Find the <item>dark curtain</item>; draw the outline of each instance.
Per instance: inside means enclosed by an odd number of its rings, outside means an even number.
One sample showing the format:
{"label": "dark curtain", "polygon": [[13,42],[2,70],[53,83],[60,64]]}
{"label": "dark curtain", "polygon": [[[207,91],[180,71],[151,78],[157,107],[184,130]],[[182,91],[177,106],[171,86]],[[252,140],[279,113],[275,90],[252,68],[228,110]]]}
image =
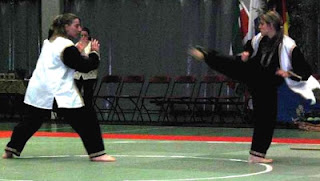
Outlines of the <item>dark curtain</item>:
{"label": "dark curtain", "polygon": [[[94,37],[100,40],[102,61],[100,68],[100,75],[111,74],[143,74],[147,76],[157,74],[179,75],[184,74],[202,75],[210,72],[205,64],[193,62],[186,52],[189,47],[197,44],[216,49],[228,53],[232,35],[232,27],[237,0],[108,0],[64,0],[64,12],[74,12],[81,17],[83,25],[89,27]],[[0,72],[14,71],[18,69],[26,70],[28,74],[32,73],[38,57],[41,45],[41,0],[0,0]],[[291,34],[303,51],[307,59],[313,66],[314,72],[318,72],[319,52],[319,7],[320,3],[316,0],[311,2],[317,2],[315,6],[311,6],[309,1],[298,1],[294,3],[288,0],[288,9],[290,17],[291,31],[302,30],[298,37],[292,32]]]}
{"label": "dark curtain", "polygon": [[207,66],[203,63],[194,62],[187,53],[188,48],[195,45],[202,45],[206,47],[215,48],[225,52],[229,51],[231,38],[232,22],[234,15],[232,9],[234,7],[236,0],[216,0],[212,1],[208,0],[128,0],[124,1],[120,0],[94,0],[90,1],[82,0],[65,0],[64,12],[71,12],[76,14],[82,19],[82,25],[88,27],[91,31],[92,37],[98,39],[101,44],[101,63],[99,69],[100,76],[108,74],[118,74],[122,75],[135,74],[142,74],[146,76],[164,74],[172,76],[190,74],[199,76],[208,72]]}
{"label": "dark curtain", "polygon": [[320,12],[319,14],[320,6],[320,0],[307,0],[309,1],[301,0],[287,0],[288,9],[289,17],[289,36],[293,38],[296,42],[305,56],[306,60],[308,61],[311,66],[314,73],[320,74],[320,50],[319,52],[320,44]]}
{"label": "dark curtain", "polygon": [[31,73],[34,69],[39,53],[40,41],[40,7],[40,0],[2,0],[0,3],[0,11],[1,9],[0,18],[0,62],[0,72],[17,71],[26,71],[26,75]]}
{"label": "dark curtain", "polygon": [[[64,0],[64,12],[72,12],[81,17],[83,26],[90,28],[93,37],[98,39],[101,44],[101,64],[99,68],[99,76],[110,74],[126,75],[131,74],[142,74],[147,77],[151,75],[166,74],[172,76],[190,74],[198,76],[211,72],[204,63],[194,62],[187,53],[188,48],[195,45],[202,45],[228,53],[232,34],[232,28],[235,4],[236,0],[125,0]],[[41,0],[1,0],[0,5],[1,10],[0,25],[0,72],[14,71],[18,69],[26,70],[27,74],[31,74],[35,67],[41,45]]]}

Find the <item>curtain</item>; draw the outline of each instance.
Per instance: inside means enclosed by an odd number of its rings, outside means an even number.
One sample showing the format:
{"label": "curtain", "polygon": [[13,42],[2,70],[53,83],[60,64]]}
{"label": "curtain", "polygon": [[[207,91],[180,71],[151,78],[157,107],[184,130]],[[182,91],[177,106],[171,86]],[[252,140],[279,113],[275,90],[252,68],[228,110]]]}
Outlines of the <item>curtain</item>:
{"label": "curtain", "polygon": [[39,54],[40,40],[40,7],[40,0],[2,0],[0,3],[0,48],[0,72],[17,71],[22,71],[26,72],[26,75],[31,73],[34,68]]}
{"label": "curtain", "polygon": [[[235,0],[111,0],[64,0],[64,12],[71,12],[77,14],[81,19],[83,26],[87,26],[91,31],[92,36],[101,42],[101,63],[99,69],[99,77],[108,74],[118,74],[122,75],[135,74],[142,74],[146,76],[164,74],[172,76],[191,74],[198,76],[211,72],[204,63],[194,62],[187,53],[188,48],[197,45],[216,49],[228,53],[232,34],[233,7]],[[41,0],[1,0],[0,5],[0,47],[0,72],[14,71],[18,69],[26,70],[27,74],[31,74],[35,67],[41,46]]]}
{"label": "curtain", "polygon": [[81,18],[82,25],[88,27],[91,31],[92,37],[98,39],[101,45],[101,63],[99,69],[99,75],[116,74],[124,75],[133,74],[142,74],[146,76],[155,75],[168,75],[172,76],[192,74],[198,76],[208,73],[210,71],[204,63],[199,63],[194,61],[188,56],[187,51],[191,46],[200,45],[211,48],[215,48],[224,52],[229,52],[230,44],[232,33],[233,16],[232,5],[237,0],[230,0],[226,1],[222,0],[94,0],[90,1],[82,0],[66,0],[64,6],[64,11],[74,13]]}

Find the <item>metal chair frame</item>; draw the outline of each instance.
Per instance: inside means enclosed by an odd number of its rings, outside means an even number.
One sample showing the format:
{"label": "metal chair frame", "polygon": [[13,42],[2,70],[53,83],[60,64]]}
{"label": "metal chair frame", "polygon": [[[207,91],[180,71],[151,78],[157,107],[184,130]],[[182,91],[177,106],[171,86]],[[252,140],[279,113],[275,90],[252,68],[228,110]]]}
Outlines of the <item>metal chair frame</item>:
{"label": "metal chair frame", "polygon": [[126,116],[128,113],[132,113],[132,118],[131,116],[130,121],[134,121],[135,116],[137,111],[139,116],[141,115],[140,110],[140,100],[144,85],[145,81],[145,79],[143,75],[129,75],[123,77],[122,84],[120,88],[119,93],[116,97],[117,101],[116,102],[116,108],[119,108],[119,112],[121,112],[123,119],[123,121],[127,121]]}
{"label": "metal chair frame", "polygon": [[[117,102],[117,97],[121,88],[122,82],[122,76],[116,75],[107,75],[102,78],[102,79],[93,100],[94,106],[101,117],[103,121],[105,121],[104,116],[105,118],[104,114],[107,113],[108,115],[106,120],[108,121],[113,120],[114,116],[115,113],[120,121],[120,116],[119,112],[117,110],[117,105],[116,100]],[[99,102],[99,101],[103,101],[104,102]]]}
{"label": "metal chair frame", "polygon": [[174,79],[170,93],[166,100],[164,101],[165,105],[165,115],[163,120],[165,121],[166,119],[170,122],[169,115],[172,114],[177,122],[178,113],[177,115],[177,110],[175,106],[180,105],[184,106],[185,110],[183,111],[186,113],[192,113],[192,107],[191,109],[192,101],[196,85],[196,80],[195,76],[191,75],[184,75],[182,76],[176,76]]}
{"label": "metal chair frame", "polygon": [[[152,122],[151,114],[158,114],[158,118],[157,121],[159,121],[163,112],[164,112],[164,104],[163,104],[166,99],[168,94],[171,81],[171,77],[166,75],[157,75],[151,77],[148,82],[146,88],[142,97],[141,98],[141,104],[140,108],[141,112],[141,118],[144,113],[144,110],[147,115],[150,122],[151,120]],[[154,108],[154,107],[149,105],[154,105],[159,108]]]}

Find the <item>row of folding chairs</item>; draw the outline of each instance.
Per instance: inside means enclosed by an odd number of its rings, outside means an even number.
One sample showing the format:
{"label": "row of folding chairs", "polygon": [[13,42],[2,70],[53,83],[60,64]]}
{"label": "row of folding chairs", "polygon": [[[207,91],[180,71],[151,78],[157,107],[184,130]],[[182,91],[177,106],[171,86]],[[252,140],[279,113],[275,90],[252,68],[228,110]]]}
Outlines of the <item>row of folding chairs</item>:
{"label": "row of folding chairs", "polygon": [[97,87],[96,95],[94,97],[94,105],[101,120],[106,121],[147,121],[151,122],[172,121],[176,122],[195,121],[204,121],[204,118],[209,117],[212,122],[216,116],[220,116],[218,120],[223,121],[223,117],[232,113],[243,118],[248,102],[250,96],[245,87],[241,84],[219,74],[220,75],[205,75],[199,81],[194,75],[187,75],[171,77],[166,75],[159,75],[153,76],[146,80],[143,75],[131,75],[127,76],[111,75],[107,75],[103,77],[100,83]]}

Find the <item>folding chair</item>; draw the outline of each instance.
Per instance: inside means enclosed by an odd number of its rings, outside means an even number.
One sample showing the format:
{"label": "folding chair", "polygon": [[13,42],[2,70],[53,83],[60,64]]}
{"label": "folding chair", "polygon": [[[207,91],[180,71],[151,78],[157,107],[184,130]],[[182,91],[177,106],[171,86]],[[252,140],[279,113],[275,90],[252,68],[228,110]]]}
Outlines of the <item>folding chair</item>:
{"label": "folding chair", "polygon": [[166,118],[169,122],[169,115],[173,115],[175,119],[175,121],[179,121],[177,119],[179,115],[183,115],[185,116],[189,114],[193,112],[192,111],[191,104],[192,106],[192,100],[196,84],[196,80],[195,76],[191,75],[185,75],[183,76],[176,76],[173,82],[170,94],[169,95],[165,101],[166,106],[165,108],[165,112],[164,121]]}
{"label": "folding chair", "polygon": [[120,119],[120,115],[116,107],[117,96],[121,87],[122,79],[122,77],[117,75],[107,75],[102,78],[102,79],[100,84],[97,90],[97,92],[93,99],[94,106],[97,110],[100,115],[100,116],[103,121],[107,120],[106,121],[110,120],[110,117],[113,121],[114,114],[116,114],[118,118],[119,121]]}
{"label": "folding chair", "polygon": [[246,98],[247,94],[246,87],[242,84],[227,77],[219,74],[220,75],[216,75],[213,82],[218,90],[218,94],[212,97],[211,100],[215,100],[214,103],[215,107],[214,108],[213,114],[219,116],[221,122],[222,121],[223,123],[223,117],[226,116],[240,116],[242,121],[244,117],[244,112],[247,107],[246,106],[247,101]]}
{"label": "folding chair", "polygon": [[157,121],[159,121],[164,110],[164,104],[163,104],[166,99],[169,90],[171,79],[172,78],[166,75],[162,76],[163,75],[157,75],[152,77],[151,77],[148,82],[146,88],[142,97],[141,98],[141,104],[140,108],[141,112],[141,116],[143,119],[143,114],[145,114],[148,116],[148,120],[152,122],[152,118],[151,115],[153,115],[157,114],[158,116]]}
{"label": "folding chair", "polygon": [[209,116],[213,117],[213,114],[215,110],[215,107],[218,101],[218,97],[221,91],[222,87],[221,85],[217,84],[217,82],[220,82],[219,77],[214,75],[205,75],[199,83],[197,94],[194,99],[193,103],[193,107],[192,116],[195,120],[196,117],[200,117],[201,121],[205,121],[203,119],[204,116]]}
{"label": "folding chair", "polygon": [[[116,100],[116,105],[115,107],[119,108],[119,110],[123,116],[123,121],[133,121],[137,111],[139,116],[140,114],[141,116],[139,104],[145,80],[144,76],[142,75],[129,75],[124,77],[123,78],[123,79],[121,87],[119,93],[116,97],[117,101]],[[128,114],[132,114],[131,118],[127,120]]]}

